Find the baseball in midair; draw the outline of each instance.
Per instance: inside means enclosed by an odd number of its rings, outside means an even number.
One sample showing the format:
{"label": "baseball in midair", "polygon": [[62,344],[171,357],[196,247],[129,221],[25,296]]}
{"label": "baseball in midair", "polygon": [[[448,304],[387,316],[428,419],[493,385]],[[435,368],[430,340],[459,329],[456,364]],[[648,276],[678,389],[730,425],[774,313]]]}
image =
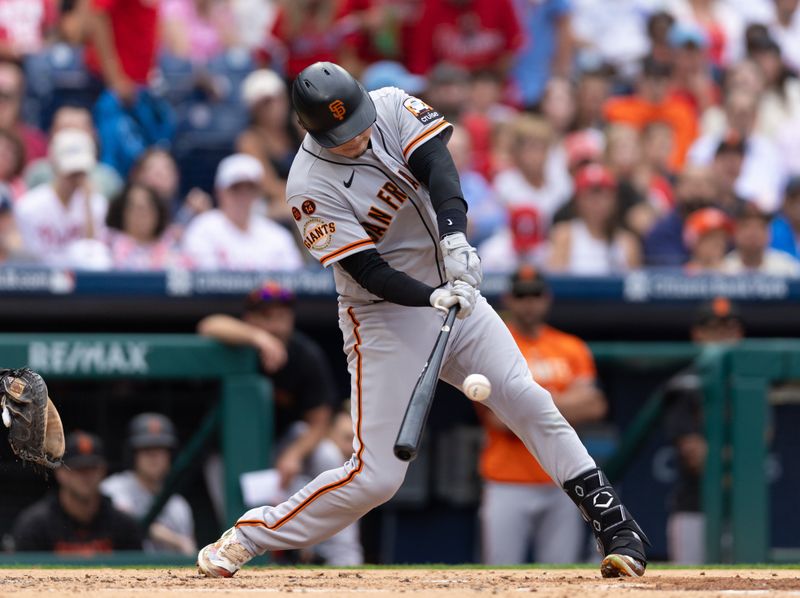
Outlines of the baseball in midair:
{"label": "baseball in midair", "polygon": [[462,384],[462,389],[465,395],[471,400],[480,402],[485,400],[490,396],[491,390],[491,385],[487,377],[481,374],[469,374],[464,380]]}

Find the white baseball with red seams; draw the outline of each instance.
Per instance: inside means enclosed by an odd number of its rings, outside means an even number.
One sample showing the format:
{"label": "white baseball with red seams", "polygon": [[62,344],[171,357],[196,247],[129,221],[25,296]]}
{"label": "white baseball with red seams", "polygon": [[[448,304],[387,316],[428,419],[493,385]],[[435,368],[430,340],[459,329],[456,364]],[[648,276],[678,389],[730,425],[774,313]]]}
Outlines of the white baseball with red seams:
{"label": "white baseball with red seams", "polygon": [[488,378],[484,375],[475,373],[476,374],[471,374],[465,378],[462,384],[462,389],[465,395],[470,399],[474,401],[481,402],[485,401],[491,394],[491,384]]}

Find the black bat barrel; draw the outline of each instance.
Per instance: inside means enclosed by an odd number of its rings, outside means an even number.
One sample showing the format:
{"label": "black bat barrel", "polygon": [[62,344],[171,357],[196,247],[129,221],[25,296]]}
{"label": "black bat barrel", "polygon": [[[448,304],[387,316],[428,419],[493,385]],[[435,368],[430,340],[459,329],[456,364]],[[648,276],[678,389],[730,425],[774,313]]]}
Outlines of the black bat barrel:
{"label": "black bat barrel", "polygon": [[394,453],[397,458],[403,461],[411,461],[416,457],[420,444],[424,428],[430,409],[441,369],[447,343],[458,309],[457,305],[450,308],[430,355],[414,387],[394,447]]}

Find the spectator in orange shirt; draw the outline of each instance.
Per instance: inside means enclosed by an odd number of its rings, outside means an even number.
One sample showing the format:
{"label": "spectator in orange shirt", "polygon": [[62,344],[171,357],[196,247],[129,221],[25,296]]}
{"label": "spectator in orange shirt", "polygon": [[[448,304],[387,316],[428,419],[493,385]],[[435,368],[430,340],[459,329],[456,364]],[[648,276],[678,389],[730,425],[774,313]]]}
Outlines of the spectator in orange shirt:
{"label": "spectator in orange shirt", "polygon": [[[485,563],[495,565],[524,563],[530,547],[535,561],[553,563],[572,563],[580,559],[584,536],[583,522],[559,487],[555,485],[519,439],[487,409],[480,408],[480,414],[487,436],[480,462],[480,472],[485,482],[480,515],[483,533],[483,558]],[[523,266],[511,277],[511,293],[505,298],[509,313],[508,327],[528,363],[534,379],[551,393],[557,407],[571,424],[578,425],[599,420],[606,414],[607,405],[604,396],[596,386],[596,371],[591,352],[582,340],[546,325],[544,321],[552,301],[548,287],[538,272],[531,266]]]}
{"label": "spectator in orange shirt", "polygon": [[689,148],[698,135],[698,125],[695,110],[686,100],[669,92],[671,69],[670,65],[647,59],[644,62],[643,72],[638,82],[636,95],[611,98],[605,105],[604,113],[607,121],[626,123],[641,129],[654,122],[660,121],[670,125],[674,135],[674,145],[670,160],[671,171],[679,171],[684,161]]}

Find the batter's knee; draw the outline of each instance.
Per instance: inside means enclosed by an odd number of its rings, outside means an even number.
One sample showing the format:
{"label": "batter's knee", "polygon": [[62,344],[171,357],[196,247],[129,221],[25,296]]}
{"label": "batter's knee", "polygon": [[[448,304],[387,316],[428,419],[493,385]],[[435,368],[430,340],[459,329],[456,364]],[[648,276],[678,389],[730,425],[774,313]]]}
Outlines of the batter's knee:
{"label": "batter's knee", "polygon": [[401,470],[393,467],[382,471],[375,469],[368,471],[365,479],[364,490],[366,494],[365,499],[373,508],[386,502],[394,496],[402,484],[405,476],[405,467]]}

